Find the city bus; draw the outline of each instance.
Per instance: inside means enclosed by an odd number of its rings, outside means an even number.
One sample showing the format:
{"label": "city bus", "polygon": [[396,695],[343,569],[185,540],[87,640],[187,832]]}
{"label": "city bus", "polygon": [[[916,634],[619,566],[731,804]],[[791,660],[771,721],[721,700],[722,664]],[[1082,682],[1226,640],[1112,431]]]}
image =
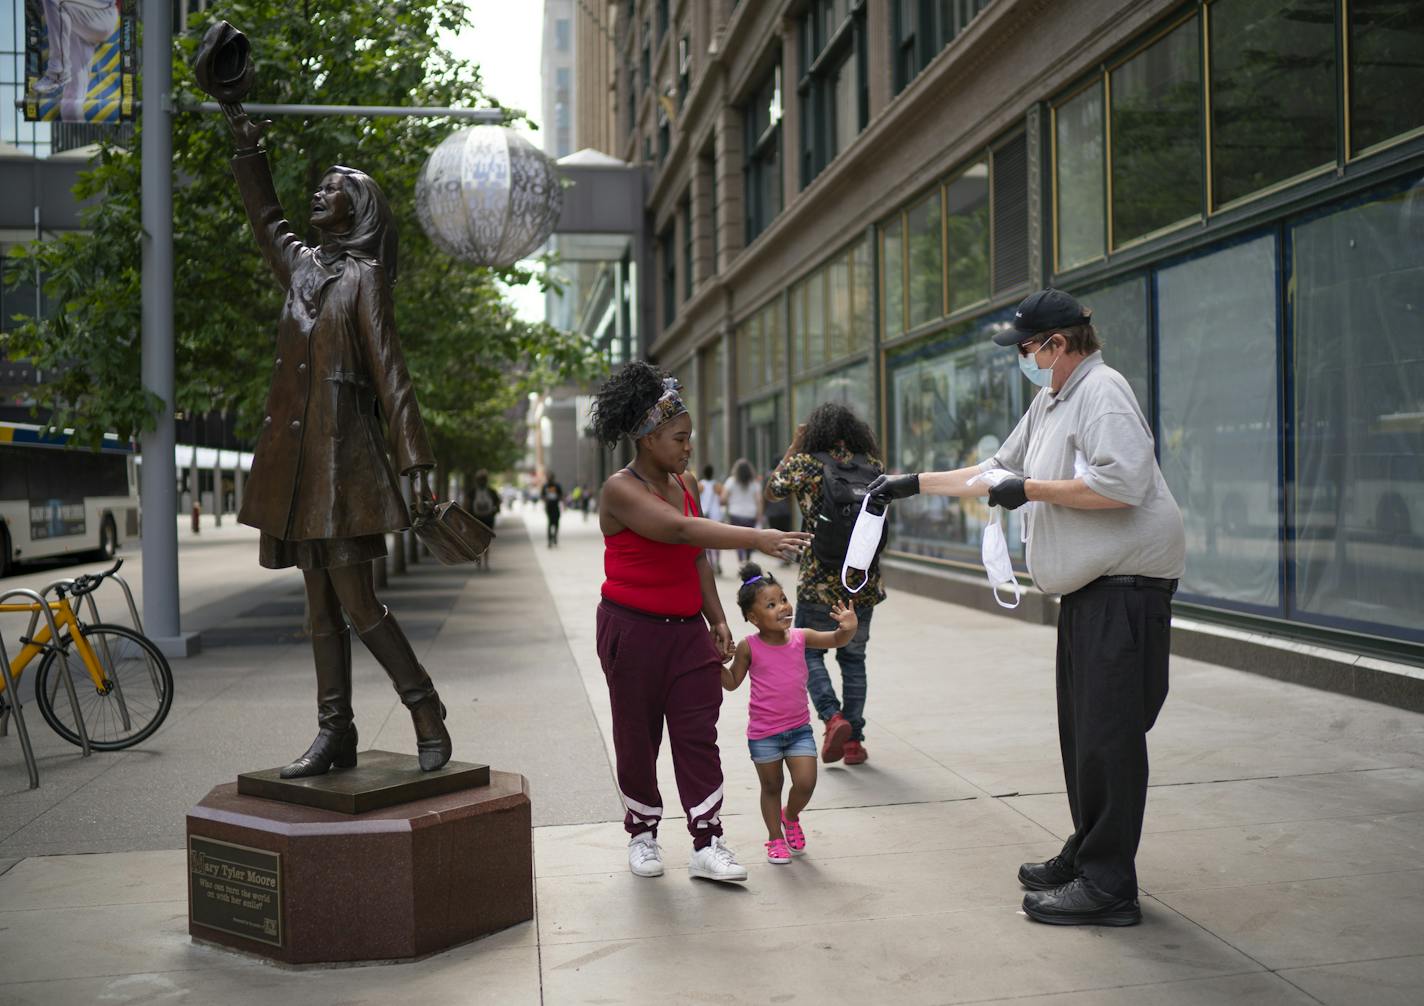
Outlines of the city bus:
{"label": "city bus", "polygon": [[67,435],[45,434],[41,427],[0,421],[0,577],[10,575],[16,563],[67,556],[89,558],[113,556],[124,540],[137,539],[139,531],[139,505],[134,446],[107,435],[99,452],[69,447]]}

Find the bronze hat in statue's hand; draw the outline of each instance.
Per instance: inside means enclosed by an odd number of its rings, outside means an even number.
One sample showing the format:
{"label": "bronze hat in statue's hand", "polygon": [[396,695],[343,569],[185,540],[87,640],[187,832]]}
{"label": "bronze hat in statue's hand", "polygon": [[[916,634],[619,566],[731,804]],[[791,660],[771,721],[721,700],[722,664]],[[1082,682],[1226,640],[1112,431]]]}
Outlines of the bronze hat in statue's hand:
{"label": "bronze hat in statue's hand", "polygon": [[226,21],[219,21],[210,27],[202,39],[193,64],[196,81],[202,89],[220,102],[233,103],[242,101],[250,90],[254,81],[255,71],[250,51],[250,43],[244,34]]}

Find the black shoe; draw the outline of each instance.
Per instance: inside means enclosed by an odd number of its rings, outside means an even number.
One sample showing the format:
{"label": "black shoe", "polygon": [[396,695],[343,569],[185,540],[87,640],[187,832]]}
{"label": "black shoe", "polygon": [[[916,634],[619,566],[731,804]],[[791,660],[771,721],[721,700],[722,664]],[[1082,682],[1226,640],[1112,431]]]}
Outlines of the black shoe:
{"label": "black shoe", "polygon": [[281,769],[279,776],[283,779],[302,778],[324,774],[333,769],[348,769],[357,766],[357,750],[358,740],[356,726],[352,724],[343,731],[337,732],[323,727],[306,752],[298,759]]}
{"label": "black shoe", "polygon": [[1061,856],[1056,856],[1042,863],[1026,863],[1021,865],[1018,872],[1018,880],[1025,889],[1033,891],[1043,891],[1052,890],[1070,882],[1076,877],[1076,871],[1072,864]]}
{"label": "black shoe", "polygon": [[1117,899],[1100,891],[1084,878],[1080,877],[1054,890],[1027,893],[1023,901],[1023,910],[1032,920],[1053,925],[1084,925],[1131,926],[1141,923],[1141,910],[1136,899]]}

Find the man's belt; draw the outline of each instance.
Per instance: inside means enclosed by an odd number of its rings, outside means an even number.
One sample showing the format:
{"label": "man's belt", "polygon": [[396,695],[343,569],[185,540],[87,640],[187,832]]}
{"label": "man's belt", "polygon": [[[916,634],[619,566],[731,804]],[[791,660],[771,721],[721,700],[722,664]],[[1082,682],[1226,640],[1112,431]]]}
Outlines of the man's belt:
{"label": "man's belt", "polygon": [[1161,590],[1171,594],[1177,590],[1179,580],[1132,575],[1108,575],[1097,578],[1086,585],[1083,589],[1099,587],[1108,587]]}

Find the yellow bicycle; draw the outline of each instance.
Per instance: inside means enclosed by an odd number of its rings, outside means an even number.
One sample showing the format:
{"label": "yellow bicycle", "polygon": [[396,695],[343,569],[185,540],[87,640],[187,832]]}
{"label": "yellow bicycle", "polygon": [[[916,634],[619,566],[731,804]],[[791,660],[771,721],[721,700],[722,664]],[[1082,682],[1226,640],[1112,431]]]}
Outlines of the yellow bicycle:
{"label": "yellow bicycle", "polygon": [[[108,751],[126,749],[143,741],[157,730],[171,709],[174,683],[170,665],[154,643],[141,633],[121,625],[102,623],[83,624],[77,614],[77,600],[94,591],[105,579],[114,576],[122,564],[121,559],[110,569],[100,574],[87,574],[55,587],[56,600],[45,602],[59,637],[56,641],[39,603],[0,604],[0,613],[32,613],[30,635],[20,637],[21,649],[10,663],[11,679],[17,683],[24,669],[38,656],[35,699],[47,724],[62,738],[82,748],[85,732],[91,749]],[[78,723],[70,703],[57,701],[61,689],[70,690],[63,677],[68,672],[83,723]],[[0,722],[9,702],[4,675],[0,675]]]}

